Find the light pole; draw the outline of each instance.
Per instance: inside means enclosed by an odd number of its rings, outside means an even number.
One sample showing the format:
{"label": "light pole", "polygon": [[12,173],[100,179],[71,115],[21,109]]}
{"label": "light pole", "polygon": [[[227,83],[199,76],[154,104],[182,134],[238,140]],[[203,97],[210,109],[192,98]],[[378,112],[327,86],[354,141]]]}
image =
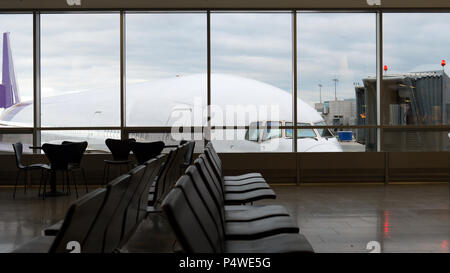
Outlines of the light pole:
{"label": "light pole", "polygon": [[337,101],[337,84],[339,81],[336,76],[335,78],[331,80],[334,82],[335,92],[335,101]]}
{"label": "light pole", "polygon": [[321,89],[323,85],[322,84],[318,84],[319,88],[320,102],[321,103],[322,103],[321,90]]}

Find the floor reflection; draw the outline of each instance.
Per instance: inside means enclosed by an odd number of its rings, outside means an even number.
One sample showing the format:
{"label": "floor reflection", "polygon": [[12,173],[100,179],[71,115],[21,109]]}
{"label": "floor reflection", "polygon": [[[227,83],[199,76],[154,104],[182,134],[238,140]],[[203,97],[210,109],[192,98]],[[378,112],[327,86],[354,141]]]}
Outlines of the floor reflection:
{"label": "floor reflection", "polygon": [[450,252],[448,244],[450,237],[450,197],[447,184],[393,185],[385,185],[318,185],[314,186],[308,185],[298,187],[292,186],[278,186],[274,188],[278,195],[277,200],[264,202],[268,203],[281,203],[287,206],[291,214],[296,218],[302,232],[308,239],[317,252],[369,252],[366,245],[372,240],[380,243],[381,252]]}

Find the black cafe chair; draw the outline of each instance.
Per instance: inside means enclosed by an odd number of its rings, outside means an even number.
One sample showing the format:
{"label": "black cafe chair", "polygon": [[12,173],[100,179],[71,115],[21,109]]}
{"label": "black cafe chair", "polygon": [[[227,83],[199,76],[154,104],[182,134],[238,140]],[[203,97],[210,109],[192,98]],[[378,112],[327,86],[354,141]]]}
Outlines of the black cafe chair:
{"label": "black cafe chair", "polygon": [[126,166],[126,171],[129,171],[133,163],[133,160],[130,160],[129,157],[131,150],[131,146],[130,144],[136,141],[133,137],[130,139],[123,140],[115,139],[105,139],[105,143],[112,155],[113,159],[111,160],[104,160],[105,165],[104,166],[102,182],[104,186],[109,181],[110,167],[113,166],[119,166],[119,175],[121,175],[122,170],[122,166]]}
{"label": "black cafe chair", "polygon": [[44,175],[44,171],[46,171],[50,169],[49,165],[43,164],[39,164],[23,165],[22,162],[23,148],[23,144],[19,142],[20,143],[16,143],[12,144],[14,150],[16,162],[16,165],[18,169],[18,172],[16,178],[14,190],[13,194],[13,198],[15,198],[18,183],[20,176],[20,175],[23,171],[24,175],[24,191],[26,194],[27,186],[28,172],[34,170],[40,170],[41,172],[41,183]]}
{"label": "black cafe chair", "polygon": [[[71,160],[74,154],[76,154],[78,150],[78,144],[74,143],[62,144],[52,144],[46,143],[41,146],[44,152],[50,162],[50,172],[61,172],[63,176],[63,187],[65,181],[67,188],[66,193],[70,195],[70,184],[69,171]],[[48,179],[44,179],[43,199],[45,199],[46,187]],[[78,197],[78,192],[76,182],[77,181],[73,181],[77,199]]]}
{"label": "black cafe chair", "polygon": [[140,166],[152,158],[156,158],[159,154],[160,155],[165,146],[164,142],[162,141],[157,141],[155,142],[134,142],[130,143],[131,149],[136,158],[137,161]]}
{"label": "black cafe chair", "polygon": [[72,178],[75,182],[74,171],[76,170],[80,170],[82,174],[85,185],[86,193],[88,192],[88,186],[85,171],[83,167],[81,166],[81,162],[88,145],[88,141],[79,142],[63,141],[62,144],[76,144],[77,146],[76,152],[72,154],[69,163],[69,170],[72,174]]}

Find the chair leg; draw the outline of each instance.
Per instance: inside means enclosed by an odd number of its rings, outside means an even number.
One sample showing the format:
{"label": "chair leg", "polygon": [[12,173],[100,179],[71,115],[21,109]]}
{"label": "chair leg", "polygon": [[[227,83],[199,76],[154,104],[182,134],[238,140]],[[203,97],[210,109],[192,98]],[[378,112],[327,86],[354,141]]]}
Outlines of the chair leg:
{"label": "chair leg", "polygon": [[14,186],[13,198],[15,198],[17,188],[18,182],[20,175],[20,174],[22,170],[20,168],[16,176],[15,187]]}
{"label": "chair leg", "polygon": [[[71,190],[68,177],[68,171],[63,171],[62,173],[63,175],[63,182],[65,179],[67,190],[67,194],[70,195],[71,195]],[[67,176],[66,177],[66,172],[67,172]]]}
{"label": "chair leg", "polygon": [[109,178],[110,168],[110,164],[108,164],[107,167],[107,171],[106,175],[105,186],[108,182],[109,184]]}
{"label": "chair leg", "polygon": [[28,177],[28,171],[29,170],[25,169],[24,184],[24,191],[25,195],[27,191]]}
{"label": "chair leg", "polygon": [[88,186],[86,176],[85,171],[82,167],[81,169],[82,173],[85,184],[86,193],[88,193]]}
{"label": "chair leg", "polygon": [[44,200],[45,200],[46,192],[47,181],[50,179],[51,179],[51,174],[49,172],[51,171],[48,171],[44,180],[44,187],[42,195],[43,199]]}
{"label": "chair leg", "polygon": [[[71,171],[72,174],[73,184],[75,188],[76,196],[78,199],[78,194],[76,181],[75,178],[74,173],[75,172]],[[67,177],[69,183],[69,171],[67,171]]]}
{"label": "chair leg", "polygon": [[40,197],[42,182],[42,181],[44,177],[44,171],[42,168],[41,173],[41,175],[39,183],[38,193],[38,197]]}
{"label": "chair leg", "polygon": [[106,169],[107,165],[108,164],[104,163],[103,175],[102,180],[102,185],[105,185],[106,173]]}
{"label": "chair leg", "polygon": [[67,195],[68,189],[66,189],[67,186],[65,181],[64,174],[63,172],[63,178],[62,183],[61,187],[62,185],[62,192],[66,192]]}

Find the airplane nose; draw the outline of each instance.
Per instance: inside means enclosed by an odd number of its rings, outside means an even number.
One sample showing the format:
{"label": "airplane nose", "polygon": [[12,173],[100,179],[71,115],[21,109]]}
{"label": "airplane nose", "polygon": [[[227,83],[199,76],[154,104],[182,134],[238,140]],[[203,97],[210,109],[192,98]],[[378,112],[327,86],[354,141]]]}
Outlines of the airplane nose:
{"label": "airplane nose", "polygon": [[338,144],[332,145],[328,144],[324,144],[322,145],[317,145],[312,147],[305,151],[306,152],[341,152],[343,151],[340,145]]}

